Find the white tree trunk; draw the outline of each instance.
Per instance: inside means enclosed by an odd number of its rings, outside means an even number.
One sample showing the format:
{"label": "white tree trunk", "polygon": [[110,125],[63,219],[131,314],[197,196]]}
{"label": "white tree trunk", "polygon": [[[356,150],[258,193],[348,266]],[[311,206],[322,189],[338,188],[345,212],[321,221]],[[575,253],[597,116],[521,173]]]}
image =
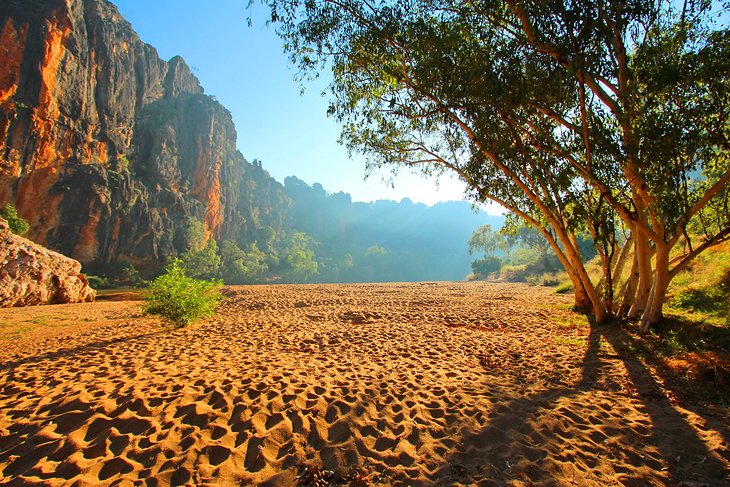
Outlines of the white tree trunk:
{"label": "white tree trunk", "polygon": [[634,251],[633,261],[631,271],[622,291],[621,304],[616,314],[621,318],[627,318],[630,310],[634,301],[639,280],[639,271],[638,254]]}
{"label": "white tree trunk", "polygon": [[635,251],[638,259],[638,270],[639,278],[636,293],[631,307],[628,313],[627,317],[631,319],[639,317],[645,311],[651,292],[653,280],[651,261],[652,254],[650,242],[647,236],[642,234],[634,229],[636,245]]}
{"label": "white tree trunk", "polygon": [[649,299],[646,308],[643,313],[639,329],[640,333],[644,333],[648,332],[651,326],[659,322],[663,316],[663,308],[664,300],[670,280],[669,269],[669,254],[670,246],[664,243],[657,243],[656,248],[656,266],[654,274],[654,280]]}

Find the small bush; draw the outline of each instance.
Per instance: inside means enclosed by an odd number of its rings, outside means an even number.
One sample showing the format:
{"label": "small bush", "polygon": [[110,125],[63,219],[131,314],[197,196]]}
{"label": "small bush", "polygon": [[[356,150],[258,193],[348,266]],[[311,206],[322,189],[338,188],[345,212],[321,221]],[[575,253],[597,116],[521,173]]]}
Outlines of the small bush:
{"label": "small bush", "polygon": [[144,310],[145,314],[154,314],[159,315],[177,327],[182,327],[199,319],[212,315],[216,307],[222,298],[220,291],[223,282],[216,280],[199,280],[186,276],[179,260],[175,260],[167,266],[166,273],[158,277],[150,283],[149,289],[144,298],[146,302]]}
{"label": "small bush", "polygon": [[120,281],[126,285],[130,285],[135,288],[142,287],[145,283],[141,276],[139,272],[134,265],[130,264],[122,268]]}
{"label": "small bush", "polygon": [[86,277],[89,285],[91,287],[94,289],[111,289],[115,287],[112,283],[110,283],[108,278],[104,276],[87,275]]}
{"label": "small bush", "polygon": [[526,282],[526,278],[528,274],[526,265],[504,265],[500,272],[500,277],[504,280],[508,282]]}
{"label": "small bush", "polygon": [[25,234],[29,229],[29,223],[17,214],[15,207],[10,204],[5,204],[0,210],[0,217],[4,218],[8,223],[11,232],[21,236]]}
{"label": "small bush", "polygon": [[700,287],[689,286],[676,292],[674,296],[670,302],[670,306],[679,309],[712,313],[716,313],[723,312],[728,306],[728,300],[726,294],[718,284],[714,286]]}
{"label": "small bush", "polygon": [[561,282],[555,287],[554,292],[557,294],[563,294],[571,292],[574,290],[572,281],[568,280],[567,281],[563,281]]}
{"label": "small bush", "polygon": [[474,274],[480,278],[486,278],[490,274],[499,272],[503,264],[502,260],[496,257],[490,256],[484,257],[486,258],[476,260],[471,263],[472,270]]}
{"label": "small bush", "polygon": [[542,273],[540,274],[532,274],[526,276],[526,281],[529,285],[536,286],[544,286],[551,287],[560,285],[560,280],[559,276],[555,273]]}

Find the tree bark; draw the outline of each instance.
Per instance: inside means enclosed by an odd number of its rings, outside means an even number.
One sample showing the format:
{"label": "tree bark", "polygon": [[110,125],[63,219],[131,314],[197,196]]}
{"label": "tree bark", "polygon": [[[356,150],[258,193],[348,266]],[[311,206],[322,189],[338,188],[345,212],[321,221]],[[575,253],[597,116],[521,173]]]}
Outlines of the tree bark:
{"label": "tree bark", "polygon": [[593,306],[588,294],[579,278],[576,279],[575,280],[571,274],[571,281],[573,282],[574,292],[574,305],[575,309],[583,313],[589,313],[593,310]]}
{"label": "tree bark", "polygon": [[621,304],[616,314],[621,318],[627,318],[635,298],[639,280],[639,272],[638,253],[634,251],[634,253],[631,271],[623,290],[621,300]]}
{"label": "tree bark", "polygon": [[659,322],[663,316],[663,303],[670,280],[669,267],[669,254],[670,246],[663,242],[656,244],[656,266],[654,274],[654,280],[651,292],[646,309],[645,309],[640,323],[639,332],[644,333],[648,332],[651,326]]}
{"label": "tree bark", "polygon": [[[574,308],[586,314],[594,310],[594,306],[589,293],[579,273],[574,264],[574,260],[570,255],[566,255],[553,239],[548,239],[548,241],[558,257],[572,282],[574,289]],[[582,266],[582,261],[578,264]]]}
{"label": "tree bark", "polygon": [[[606,321],[608,314],[603,301],[589,277],[578,251],[571,245],[564,243],[568,261],[583,289],[590,304],[590,308],[593,312],[596,323],[602,323]],[[578,305],[578,294],[576,294],[576,305]],[[585,306],[587,303],[580,303]],[[573,281],[575,288],[575,279]]]}
{"label": "tree bark", "polygon": [[638,284],[632,305],[626,317],[631,319],[639,317],[645,311],[650,295],[652,287],[652,277],[651,258],[652,254],[651,249],[650,242],[647,236],[635,229],[631,229],[634,231],[636,245],[635,250],[638,260]]}

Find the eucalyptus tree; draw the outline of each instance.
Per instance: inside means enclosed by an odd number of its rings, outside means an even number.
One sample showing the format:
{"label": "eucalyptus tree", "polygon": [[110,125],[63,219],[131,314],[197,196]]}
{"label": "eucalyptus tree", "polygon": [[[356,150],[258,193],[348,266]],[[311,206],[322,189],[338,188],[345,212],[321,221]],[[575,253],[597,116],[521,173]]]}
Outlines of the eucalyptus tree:
{"label": "eucalyptus tree", "polygon": [[[303,79],[328,68],[332,71],[329,112],[343,124],[342,140],[350,150],[366,153],[369,167],[419,167],[427,174],[451,170],[466,183],[468,194],[476,200],[497,202],[543,233],[574,283],[576,306],[594,314],[598,323],[612,316],[641,317],[642,331],[660,319],[668,282],[701,251],[730,237],[728,137],[730,41],[727,25],[728,5],[710,1],[520,0],[455,1],[451,0],[263,0]],[[590,232],[601,257],[603,276],[595,283],[586,271],[576,235]],[[687,228],[699,225],[705,233],[694,237]]]}
{"label": "eucalyptus tree", "polygon": [[485,224],[476,229],[471,236],[468,242],[469,254],[480,253],[487,257],[495,257],[499,251],[504,251],[505,247],[504,242],[506,240],[504,236],[497,231],[492,230],[491,225]]}

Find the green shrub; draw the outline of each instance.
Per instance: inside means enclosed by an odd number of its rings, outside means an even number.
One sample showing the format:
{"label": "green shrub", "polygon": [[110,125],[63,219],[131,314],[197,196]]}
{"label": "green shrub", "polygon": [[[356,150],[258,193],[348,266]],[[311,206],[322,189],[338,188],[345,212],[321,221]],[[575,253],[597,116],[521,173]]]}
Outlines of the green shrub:
{"label": "green shrub", "polygon": [[549,287],[558,286],[561,282],[558,274],[553,272],[548,273],[532,274],[526,276],[526,281],[529,285],[536,286],[545,286]]}
{"label": "green shrub", "polygon": [[476,260],[471,263],[472,270],[474,274],[480,278],[486,278],[490,274],[499,272],[503,264],[502,260],[497,257],[491,256],[486,256],[485,258]]}
{"label": "green shrub", "polygon": [[669,300],[666,309],[666,315],[685,319],[694,322],[700,322],[726,326],[730,324],[730,241],[709,249],[700,255],[671,282],[668,294]]}
{"label": "green shrub", "polygon": [[559,282],[553,291],[558,294],[562,294],[569,293],[573,291],[573,285],[572,281],[568,280],[567,280]]}
{"label": "green shrub", "polygon": [[219,270],[221,263],[221,259],[217,252],[218,252],[216,241],[212,239],[200,250],[187,252],[182,255],[180,264],[186,275],[196,279],[206,279],[215,277]]}
{"label": "green shrub", "polygon": [[695,287],[691,285],[676,292],[670,302],[670,306],[677,309],[680,309],[710,313],[717,313],[725,310],[728,306],[728,299],[726,294],[719,285],[704,287]]}
{"label": "green shrub", "polygon": [[223,282],[216,280],[199,280],[186,276],[179,260],[174,260],[166,267],[166,273],[152,281],[144,298],[146,302],[144,310],[145,314],[154,314],[159,315],[177,327],[182,327],[199,319],[212,315],[217,305],[222,298],[220,291]]}
{"label": "green shrub", "polygon": [[126,285],[130,285],[133,287],[142,287],[145,283],[141,276],[139,272],[134,265],[129,264],[123,268],[121,272],[120,281]]}
{"label": "green shrub", "polygon": [[259,249],[255,243],[249,245],[246,250],[241,249],[234,241],[228,240],[224,242],[221,252],[220,263],[221,261],[220,272],[223,279],[226,284],[244,284],[253,282],[259,277],[264,275],[268,268],[266,261],[266,255]]}
{"label": "green shrub", "polygon": [[29,222],[18,215],[14,206],[10,204],[5,204],[0,210],[0,217],[4,218],[8,223],[11,232],[23,236],[29,229]]}
{"label": "green shrub", "polygon": [[526,282],[527,272],[527,266],[523,264],[519,265],[509,264],[511,265],[503,265],[500,271],[500,277],[504,280],[508,282]]}
{"label": "green shrub", "polygon": [[87,280],[90,287],[94,289],[110,289],[116,287],[111,283],[110,283],[108,278],[104,276],[86,275]]}

